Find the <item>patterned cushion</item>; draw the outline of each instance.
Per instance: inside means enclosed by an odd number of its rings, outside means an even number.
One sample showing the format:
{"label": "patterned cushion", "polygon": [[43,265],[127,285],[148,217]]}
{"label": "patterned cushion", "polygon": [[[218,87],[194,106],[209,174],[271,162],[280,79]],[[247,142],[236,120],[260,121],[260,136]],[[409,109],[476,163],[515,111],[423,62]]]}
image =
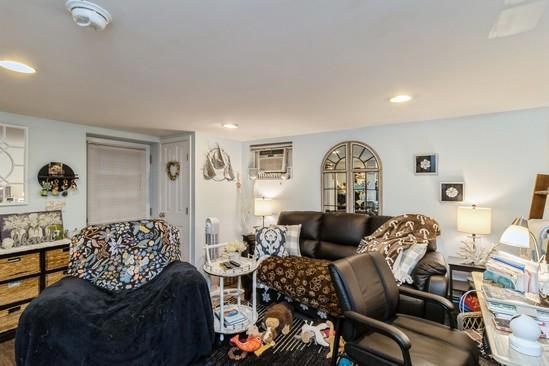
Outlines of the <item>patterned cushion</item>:
{"label": "patterned cushion", "polygon": [[260,265],[257,272],[257,276],[258,282],[286,295],[302,304],[322,311],[334,316],[340,315],[341,311],[335,289],[332,282],[328,267],[330,261],[305,257],[297,257],[291,256],[286,258],[274,257],[266,258]]}
{"label": "patterned cushion", "polygon": [[293,256],[301,256],[300,247],[300,242],[299,242],[301,230],[301,225],[286,225],[287,232],[286,233],[286,248],[288,255]]}
{"label": "patterned cushion", "polygon": [[392,268],[395,279],[399,285],[405,283],[413,284],[414,282],[411,276],[412,273],[419,261],[422,259],[426,252],[428,244],[414,244],[409,248],[405,250],[400,252],[397,257]]}
{"label": "patterned cushion", "polygon": [[268,256],[287,257],[288,253],[286,249],[286,240],[287,228],[283,226],[272,226],[260,228],[256,231],[256,239],[255,254],[256,258],[260,258]]}
{"label": "patterned cushion", "polygon": [[138,221],[124,222],[102,225],[92,225],[85,228],[72,238],[69,268],[70,275],[87,280],[97,286],[113,291],[138,288],[157,276],[166,266],[172,262],[180,259],[180,235],[178,229],[162,220],[140,220]]}

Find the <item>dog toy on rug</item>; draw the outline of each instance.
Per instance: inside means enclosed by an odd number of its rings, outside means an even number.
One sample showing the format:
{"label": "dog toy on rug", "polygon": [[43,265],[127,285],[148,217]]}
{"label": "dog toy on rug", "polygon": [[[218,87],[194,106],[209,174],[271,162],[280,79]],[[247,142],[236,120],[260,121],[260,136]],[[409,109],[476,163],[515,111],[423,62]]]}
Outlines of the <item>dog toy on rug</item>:
{"label": "dog toy on rug", "polygon": [[293,314],[290,306],[286,301],[281,303],[275,304],[267,308],[264,317],[265,318],[264,327],[266,330],[261,340],[266,344],[273,342],[276,337],[281,333],[285,335],[289,334],[293,319]]}
{"label": "dog toy on rug", "polygon": [[324,336],[323,331],[329,329],[329,323],[321,323],[313,327],[313,321],[309,322],[305,321],[305,323],[302,327],[299,337],[304,343],[309,343],[314,340],[316,344],[325,347],[330,347],[329,343],[326,341],[326,337]]}
{"label": "dog toy on rug", "polygon": [[[334,326],[332,322],[328,320],[326,323],[329,325],[329,332],[328,339],[330,350],[326,357],[327,359],[331,358],[334,351],[335,333]],[[345,341],[341,338],[340,338],[338,350],[338,354],[344,351],[344,349]]]}
{"label": "dog toy on rug", "polygon": [[255,351],[254,354],[258,357],[260,357],[265,351],[269,349],[275,345],[275,341],[271,342],[262,346],[262,347]]}
{"label": "dog toy on rug", "polygon": [[236,335],[230,339],[231,344],[232,344],[237,347],[241,350],[248,353],[253,352],[254,352],[259,349],[262,345],[262,343],[260,339],[255,337],[249,337],[243,342],[240,341],[239,336],[238,334]]}

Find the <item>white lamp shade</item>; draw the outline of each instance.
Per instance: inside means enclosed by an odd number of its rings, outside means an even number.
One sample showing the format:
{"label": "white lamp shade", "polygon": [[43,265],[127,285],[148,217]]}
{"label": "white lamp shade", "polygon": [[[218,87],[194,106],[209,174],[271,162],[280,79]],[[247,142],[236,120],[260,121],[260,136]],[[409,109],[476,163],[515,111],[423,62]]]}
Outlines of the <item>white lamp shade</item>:
{"label": "white lamp shade", "polygon": [[254,212],[255,216],[270,216],[273,214],[272,205],[273,201],[271,199],[261,198],[257,198],[255,199]]}
{"label": "white lamp shade", "polygon": [[457,231],[465,233],[483,235],[487,235],[491,233],[492,211],[490,208],[481,208],[474,206],[469,207],[458,207],[457,218]]}
{"label": "white lamp shade", "polygon": [[500,239],[500,243],[516,247],[523,248],[530,248],[530,236],[528,228],[523,226],[512,224],[504,231]]}

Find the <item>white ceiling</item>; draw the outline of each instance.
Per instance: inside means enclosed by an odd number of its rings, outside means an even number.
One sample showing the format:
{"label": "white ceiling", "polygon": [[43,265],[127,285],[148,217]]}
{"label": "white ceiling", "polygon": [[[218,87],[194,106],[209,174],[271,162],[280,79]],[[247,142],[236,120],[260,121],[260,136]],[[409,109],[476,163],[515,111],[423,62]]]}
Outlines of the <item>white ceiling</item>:
{"label": "white ceiling", "polygon": [[[491,29],[501,12],[526,0],[187,0],[99,0],[95,2],[111,11],[114,21],[104,32],[78,28],[64,8],[64,0],[0,0],[0,57],[25,61],[37,69],[36,75],[18,75],[0,69],[0,110],[67,121],[126,129],[152,129],[151,133],[173,130],[203,131],[241,140],[316,132],[387,123],[414,121],[537,107],[549,105],[549,16],[546,11],[535,29],[514,36],[488,39]],[[416,99],[405,105],[396,105],[386,102],[391,95],[409,93]],[[220,125],[228,120],[241,125],[239,130],[225,130]]]}

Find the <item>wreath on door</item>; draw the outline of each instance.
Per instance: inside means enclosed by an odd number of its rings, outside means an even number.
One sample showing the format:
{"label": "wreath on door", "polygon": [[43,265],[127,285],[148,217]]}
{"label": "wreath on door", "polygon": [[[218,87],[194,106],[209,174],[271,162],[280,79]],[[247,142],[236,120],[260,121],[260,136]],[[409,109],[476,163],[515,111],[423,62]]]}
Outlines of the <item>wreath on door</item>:
{"label": "wreath on door", "polygon": [[166,170],[167,174],[170,180],[175,181],[180,174],[181,167],[179,162],[177,161],[170,161],[167,163]]}

